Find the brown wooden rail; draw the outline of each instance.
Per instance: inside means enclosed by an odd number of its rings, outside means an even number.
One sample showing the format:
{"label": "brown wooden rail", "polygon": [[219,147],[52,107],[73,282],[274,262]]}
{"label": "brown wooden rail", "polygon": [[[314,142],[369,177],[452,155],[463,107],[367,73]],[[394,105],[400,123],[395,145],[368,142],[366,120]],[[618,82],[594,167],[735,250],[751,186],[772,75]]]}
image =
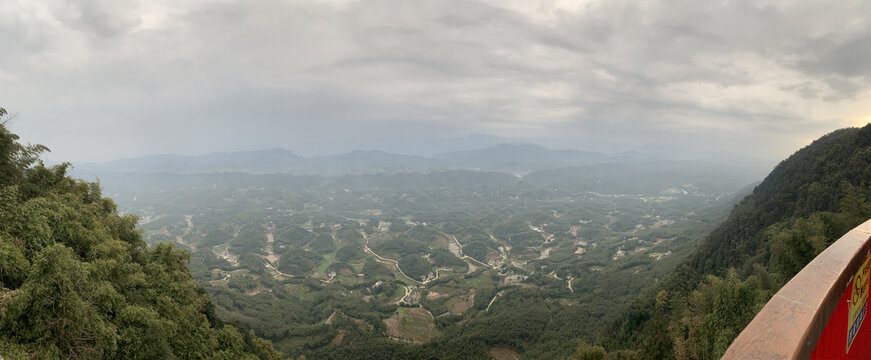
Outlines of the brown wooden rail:
{"label": "brown wooden rail", "polygon": [[732,343],[722,359],[805,359],[809,358],[852,277],[862,265],[871,248],[871,219],[850,231],[816,257],[771,298],[760,312]]}

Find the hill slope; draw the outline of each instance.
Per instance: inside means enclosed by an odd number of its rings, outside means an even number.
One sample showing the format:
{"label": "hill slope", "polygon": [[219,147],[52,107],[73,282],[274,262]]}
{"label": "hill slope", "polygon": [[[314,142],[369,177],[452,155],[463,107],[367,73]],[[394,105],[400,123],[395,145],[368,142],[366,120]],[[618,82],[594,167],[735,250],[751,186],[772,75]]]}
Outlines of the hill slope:
{"label": "hill slope", "polygon": [[411,155],[404,155],[372,150],[366,151],[358,150],[343,154],[311,157],[302,157],[283,149],[218,153],[196,156],[168,155],[154,155],[137,158],[116,160],[103,163],[89,163],[77,164],[76,175],[87,177],[97,174],[103,175],[111,173],[158,173],[191,174],[240,172],[256,174],[281,174],[330,176],[374,174],[402,172],[425,172],[455,169],[474,169],[515,173],[527,173],[531,171],[564,167],[616,162],[620,163],[641,160],[637,157],[622,155],[605,155],[600,153],[571,150],[555,150],[528,144],[503,144],[481,149],[446,153],[430,158]]}
{"label": "hill slope", "polygon": [[871,208],[867,201],[871,179],[871,124],[861,129],[852,128],[839,130],[824,136],[780,163],[762,183],[736,206],[727,220],[708,236],[696,253],[671,276],[638,298],[608,332],[602,343],[608,349],[639,349],[639,358],[718,358],[743,328],[782,285],[820,252],[846,232],[871,216]]}
{"label": "hill slope", "polygon": [[0,357],[8,359],[30,358],[109,359],[119,358],[132,359],[272,359],[280,357],[269,343],[223,322],[216,317],[212,299],[193,279],[187,267],[189,255],[168,244],[161,244],[150,250],[135,229],[136,217],[119,215],[112,200],[102,197],[98,184],[79,181],[66,176],[67,164],[48,168],[37,162],[39,153],[48,149],[41,146],[24,146],[0,122]]}

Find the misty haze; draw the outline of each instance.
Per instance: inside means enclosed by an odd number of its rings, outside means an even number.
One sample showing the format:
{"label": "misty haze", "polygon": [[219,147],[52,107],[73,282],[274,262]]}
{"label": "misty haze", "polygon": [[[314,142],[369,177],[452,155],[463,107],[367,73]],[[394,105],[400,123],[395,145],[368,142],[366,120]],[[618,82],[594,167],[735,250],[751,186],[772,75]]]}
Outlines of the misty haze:
{"label": "misty haze", "polygon": [[[442,0],[138,1],[81,0],[72,2],[0,0],[0,301],[0,359],[697,359],[784,358],[871,358],[871,330],[863,326],[871,266],[862,265],[871,242],[860,224],[871,218],[871,21],[871,4],[858,1],[755,2]],[[794,341],[767,321],[790,284],[806,297],[795,299],[790,318],[779,325],[805,331]],[[845,246],[850,235],[864,239]],[[824,267],[837,275],[812,273]]]}

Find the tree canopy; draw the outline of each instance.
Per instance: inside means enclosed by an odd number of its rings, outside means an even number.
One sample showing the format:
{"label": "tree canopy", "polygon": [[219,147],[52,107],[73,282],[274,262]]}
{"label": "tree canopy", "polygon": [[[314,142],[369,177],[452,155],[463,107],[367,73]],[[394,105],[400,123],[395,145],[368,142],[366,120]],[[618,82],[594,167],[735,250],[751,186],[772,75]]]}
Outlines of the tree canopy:
{"label": "tree canopy", "polygon": [[871,205],[867,200],[871,194],[871,124],[861,128],[843,129],[827,134],[782,162],[747,196],[734,208],[728,219],[709,235],[696,252],[670,276],[640,296],[617,320],[604,337],[604,350],[638,349],[640,358],[675,359],[711,359],[720,357],[734,339],[778,289],[821,252],[848,231],[871,217]]}
{"label": "tree canopy", "polygon": [[281,355],[274,351],[270,343],[217,318],[212,299],[193,279],[188,269],[189,253],[161,243],[150,249],[135,228],[136,216],[119,214],[113,200],[102,197],[99,184],[74,179],[65,174],[69,165],[44,166],[38,156],[49,149],[41,145],[25,145],[6,127],[7,111],[0,108],[0,257],[0,355],[8,359],[28,358],[111,359],[278,359]]}

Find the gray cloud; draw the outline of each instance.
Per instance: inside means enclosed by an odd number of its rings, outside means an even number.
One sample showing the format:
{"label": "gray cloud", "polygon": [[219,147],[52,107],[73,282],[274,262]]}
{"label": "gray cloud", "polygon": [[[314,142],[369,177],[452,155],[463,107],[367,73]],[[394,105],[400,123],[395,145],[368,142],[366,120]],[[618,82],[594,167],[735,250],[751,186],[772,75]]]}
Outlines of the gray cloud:
{"label": "gray cloud", "polygon": [[0,102],[20,115],[12,127],[26,139],[50,145],[61,159],[99,160],[150,153],[189,153],[280,146],[305,154],[325,154],[360,148],[390,148],[384,144],[394,138],[451,137],[480,132],[514,138],[556,139],[579,148],[627,149],[648,144],[670,144],[708,150],[728,150],[770,157],[782,157],[820,134],[848,124],[848,119],[871,114],[867,104],[871,24],[864,18],[871,10],[867,2],[784,2],[612,1],[562,2],[445,0],[273,1],[127,1],[0,1]]}
{"label": "gray cloud", "polygon": [[808,59],[799,62],[799,66],[807,72],[828,75],[837,75],[849,78],[858,77],[865,77],[871,75],[871,64],[867,59],[871,58],[871,25],[866,24],[861,30],[850,34],[844,39],[840,39],[844,36],[831,35],[810,42],[807,49]]}

